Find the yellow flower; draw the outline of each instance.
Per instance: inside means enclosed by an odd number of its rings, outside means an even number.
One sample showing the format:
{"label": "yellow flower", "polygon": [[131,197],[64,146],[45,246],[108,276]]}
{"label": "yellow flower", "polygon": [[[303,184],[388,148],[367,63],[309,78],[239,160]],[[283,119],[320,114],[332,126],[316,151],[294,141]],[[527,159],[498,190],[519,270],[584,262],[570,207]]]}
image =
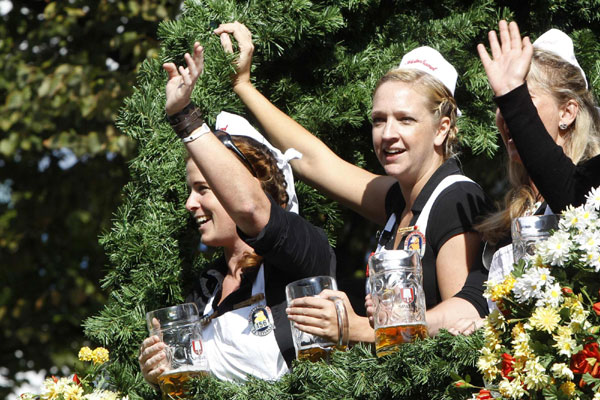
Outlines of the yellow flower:
{"label": "yellow flower", "polygon": [[501,372],[497,367],[501,361],[497,354],[488,348],[484,347],[480,350],[481,354],[477,362],[477,366],[487,380],[492,380]]}
{"label": "yellow flower", "polygon": [[505,297],[509,294],[513,287],[516,281],[512,274],[509,274],[503,282],[499,284],[495,285],[488,289],[488,294],[492,301],[497,301]]}
{"label": "yellow flower", "polygon": [[549,376],[545,375],[545,368],[540,364],[537,359],[529,360],[525,363],[525,370],[523,382],[528,388],[536,390],[537,389],[542,389],[547,386],[550,380]]}
{"label": "yellow flower", "polygon": [[508,381],[505,377],[499,384],[498,388],[503,397],[517,399],[523,397],[526,393],[522,383],[519,379],[513,379],[512,381]]}
{"label": "yellow flower", "polygon": [[42,398],[46,400],[56,400],[61,398],[66,389],[72,382],[65,378],[55,379],[57,378],[47,378],[44,382],[44,386],[46,391],[47,392],[43,394]]}
{"label": "yellow flower", "polygon": [[552,346],[559,350],[559,354],[569,357],[571,356],[573,351],[577,344],[572,335],[572,331],[570,327],[566,326],[559,326],[557,330],[557,334],[553,335],[553,339],[557,342]]}
{"label": "yellow flower", "polygon": [[64,389],[63,396],[64,400],[81,400],[84,393],[83,388],[75,383],[69,385]]}
{"label": "yellow flower", "polygon": [[551,334],[557,327],[560,320],[560,316],[555,308],[551,307],[538,307],[533,313],[529,321],[530,321],[531,325],[541,331],[546,331]]}
{"label": "yellow flower", "polygon": [[79,360],[84,361],[91,361],[92,359],[92,355],[93,355],[92,351],[89,347],[85,346],[80,349],[78,356]]}
{"label": "yellow flower", "polygon": [[109,353],[107,349],[102,347],[97,347],[99,348],[94,349],[92,353],[92,359],[93,363],[98,364],[102,364],[108,361],[109,359]]}
{"label": "yellow flower", "polygon": [[575,394],[575,390],[576,386],[573,382],[569,381],[567,381],[560,385],[560,389],[566,396],[571,397]]}

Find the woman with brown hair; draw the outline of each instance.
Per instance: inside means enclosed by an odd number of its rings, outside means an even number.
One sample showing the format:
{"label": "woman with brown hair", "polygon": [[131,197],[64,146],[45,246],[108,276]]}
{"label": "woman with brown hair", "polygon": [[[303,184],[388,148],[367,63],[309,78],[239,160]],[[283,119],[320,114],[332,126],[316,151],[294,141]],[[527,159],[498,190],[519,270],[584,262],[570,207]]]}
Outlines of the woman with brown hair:
{"label": "woman with brown hair", "polygon": [[[458,110],[453,94],[457,76],[456,70],[434,49],[427,47],[417,48],[403,57],[400,67],[391,71],[382,78],[374,92],[372,115],[372,135],[374,150],[387,175],[379,176],[342,160],[321,141],[269,102],[250,82],[250,69],[253,46],[250,33],[244,25],[237,23],[223,24],[216,30],[226,51],[232,52],[231,33],[237,41],[240,53],[233,89],[259,121],[270,140],[282,149],[294,148],[303,153],[302,159],[291,161],[295,174],[312,186],[367,218],[387,228],[379,239],[379,248],[395,249],[412,247],[417,242],[422,259],[429,334],[434,335],[442,328],[454,328],[463,333],[473,332],[473,325],[459,325],[467,318],[485,315],[487,311],[482,285],[488,273],[480,266],[481,238],[472,228],[474,221],[486,208],[484,195],[480,187],[462,175],[453,153],[457,138],[456,121]],[[333,307],[324,299],[307,298],[295,301],[288,311],[289,317],[300,330],[338,340]],[[345,300],[349,316],[351,341],[374,341],[374,333],[367,318],[354,314],[345,294],[338,291],[337,296]]]}
{"label": "woman with brown hair", "polygon": [[[271,380],[281,377],[289,368],[295,356],[290,327],[285,314],[285,286],[292,281],[316,275],[333,275],[335,271],[335,257],[324,233],[290,210],[294,199],[293,181],[286,182],[283,172],[278,168],[275,156],[278,152],[251,138],[237,135],[261,137],[243,118],[225,113],[219,114],[215,135],[205,124],[198,109],[190,103],[190,95],[203,66],[203,48],[196,42],[193,57],[186,53],[187,69],[168,63],[163,66],[168,74],[166,110],[171,125],[186,147],[189,157],[186,164],[187,182],[191,190],[185,206],[197,223],[203,245],[223,248],[223,257],[205,270],[187,300],[196,302],[203,315],[203,352],[206,356],[210,372],[219,379],[242,380],[248,375]],[[141,371],[148,382],[155,384],[164,371],[165,346],[156,335],[142,342],[139,359]]]}

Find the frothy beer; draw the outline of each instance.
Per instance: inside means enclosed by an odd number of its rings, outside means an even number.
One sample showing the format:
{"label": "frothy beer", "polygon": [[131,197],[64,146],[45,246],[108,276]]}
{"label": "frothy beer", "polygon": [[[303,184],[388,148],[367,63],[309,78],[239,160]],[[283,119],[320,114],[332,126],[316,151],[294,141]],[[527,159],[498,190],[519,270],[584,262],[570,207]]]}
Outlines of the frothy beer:
{"label": "frothy beer", "polygon": [[400,326],[395,326],[378,328],[375,330],[376,352],[377,356],[380,357],[395,352],[401,344],[412,342],[417,338],[423,339],[427,337],[427,327],[422,323],[416,323],[414,324],[408,324]]}
{"label": "frothy beer", "polygon": [[167,400],[182,397],[186,394],[186,385],[191,379],[209,375],[207,371],[201,371],[196,369],[192,369],[188,367],[185,367],[174,370],[167,371],[158,377],[159,384],[162,394],[162,399]]}

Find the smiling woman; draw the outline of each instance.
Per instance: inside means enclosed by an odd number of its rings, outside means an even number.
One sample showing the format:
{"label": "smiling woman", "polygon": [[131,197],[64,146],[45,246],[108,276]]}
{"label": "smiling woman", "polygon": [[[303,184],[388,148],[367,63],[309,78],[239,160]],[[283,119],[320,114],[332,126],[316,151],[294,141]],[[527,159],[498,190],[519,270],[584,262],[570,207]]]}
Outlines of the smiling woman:
{"label": "smiling woman", "polygon": [[[232,52],[231,33],[237,41],[240,53],[233,89],[260,122],[271,140],[282,149],[295,148],[303,153],[302,159],[291,162],[295,173],[309,184],[386,228],[379,240],[378,248],[407,248],[415,242],[396,232],[406,231],[422,237],[420,250],[424,272],[424,282],[427,301],[427,321],[430,334],[435,334],[443,327],[470,334],[473,330],[472,321],[487,313],[482,284],[487,275],[480,262],[481,240],[473,228],[474,220],[487,209],[485,197],[480,187],[462,174],[451,150],[456,139],[456,121],[458,110],[453,95],[457,77],[456,70],[434,49],[427,47],[417,48],[404,56],[400,65],[382,78],[374,93],[372,138],[375,152],[388,176],[379,176],[346,162],[335,154],[322,142],[278,109],[256,90],[250,81],[250,68],[253,46],[249,30],[240,23],[222,24],[216,31],[226,51]],[[335,329],[333,304],[328,312],[323,311],[321,318],[307,320],[301,315],[308,310],[292,306],[288,316],[299,328],[337,341],[339,335]],[[350,341],[374,342],[374,332],[367,318],[349,312]],[[423,211],[429,201],[433,204],[430,214]],[[347,299],[340,291],[336,296]],[[346,299],[346,309],[352,310]]]}
{"label": "smiling woman", "polygon": [[[186,301],[196,303],[203,315],[202,350],[208,362],[209,371],[220,380],[244,380],[249,375],[268,380],[278,379],[288,371],[295,356],[290,327],[285,314],[285,286],[292,281],[316,275],[333,275],[335,271],[335,257],[324,232],[310,224],[298,215],[293,179],[278,167],[279,162],[286,168],[287,162],[279,151],[271,146],[242,117],[224,112],[218,115],[215,135],[206,125],[198,109],[190,103],[191,92],[203,68],[203,48],[196,42],[193,56],[185,55],[188,67],[177,69],[174,64],[164,64],[168,74],[166,111],[171,125],[186,147],[189,157],[186,163],[187,182],[191,192],[185,205],[198,225],[202,244],[222,248],[223,256],[205,270],[196,282]],[[165,345],[157,335],[144,340],[140,349],[139,364],[145,379],[155,385],[163,373],[167,371]]]}

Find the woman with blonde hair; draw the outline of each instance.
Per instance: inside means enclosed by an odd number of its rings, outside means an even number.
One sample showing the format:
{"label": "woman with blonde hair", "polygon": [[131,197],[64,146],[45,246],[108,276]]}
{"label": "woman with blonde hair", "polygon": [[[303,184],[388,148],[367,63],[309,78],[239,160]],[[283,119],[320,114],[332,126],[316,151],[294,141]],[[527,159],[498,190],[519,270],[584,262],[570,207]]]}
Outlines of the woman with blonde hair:
{"label": "woman with blonde hair", "polygon": [[[291,161],[295,174],[312,186],[385,228],[379,239],[378,249],[394,249],[418,246],[422,261],[429,333],[433,335],[443,328],[454,328],[458,331],[468,333],[473,330],[473,325],[461,326],[461,318],[480,316],[487,312],[482,284],[488,273],[480,266],[481,238],[472,228],[476,218],[486,209],[485,197],[480,187],[462,174],[452,152],[457,140],[456,120],[458,109],[453,94],[457,77],[456,71],[435,49],[420,46],[403,57],[400,67],[389,72],[379,82],[373,95],[372,136],[375,153],[387,175],[379,176],[349,163],[337,156],[321,141],[269,102],[250,82],[250,69],[253,46],[249,30],[242,23],[221,24],[216,30],[226,51],[232,52],[231,33],[237,41],[240,53],[233,89],[259,121],[271,141],[282,149],[295,148],[304,154],[302,159]],[[336,341],[338,337],[334,311],[331,303],[319,298],[296,299],[288,311],[289,318],[298,328]],[[337,291],[336,296],[344,299],[349,313],[351,341],[374,341],[374,332],[367,319],[354,313],[344,293]]]}
{"label": "woman with blonde hair", "polygon": [[[532,44],[528,37],[521,39],[517,24],[513,22],[499,21],[500,44],[495,31],[490,32],[489,37],[492,59],[482,44],[477,47],[497,102],[496,123],[508,153],[508,171],[510,188],[505,198],[505,208],[478,226],[488,243],[497,247],[507,244],[510,240],[510,226],[512,218],[536,214],[560,213],[569,205],[577,206],[585,202],[585,196],[591,188],[600,185],[600,118],[583,71],[576,60],[571,39],[561,31],[552,29],[542,35]],[[507,248],[495,254],[490,273],[490,279],[499,279],[512,268],[512,252]]]}

